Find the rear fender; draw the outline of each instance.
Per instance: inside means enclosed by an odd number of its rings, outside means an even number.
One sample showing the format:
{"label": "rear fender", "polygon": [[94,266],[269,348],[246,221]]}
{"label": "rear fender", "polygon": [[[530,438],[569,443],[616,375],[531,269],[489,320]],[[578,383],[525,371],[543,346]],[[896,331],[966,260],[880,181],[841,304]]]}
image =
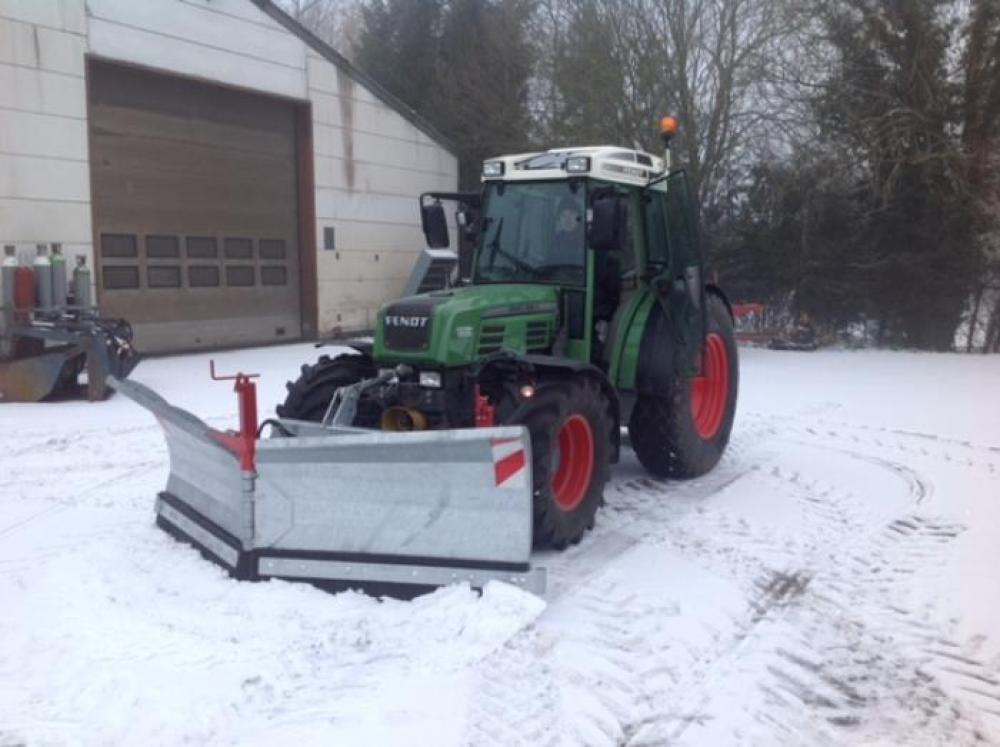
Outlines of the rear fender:
{"label": "rear fender", "polygon": [[662,305],[657,303],[653,305],[644,325],[636,364],[635,383],[635,390],[638,396],[662,396],[669,392],[674,385],[677,365],[677,340],[671,329],[670,321]]}
{"label": "rear fender", "polygon": [[[635,390],[639,396],[660,396],[669,391],[677,377],[677,367],[681,362],[678,358],[678,338],[672,332],[670,321],[661,304],[655,304],[651,309],[644,325],[635,376]],[[713,283],[705,284],[705,294],[716,296],[724,303],[731,317],[733,313],[731,303],[721,289]]]}
{"label": "rear fender", "polygon": [[719,286],[713,283],[708,283],[705,287],[705,291],[706,295],[713,295],[718,297],[724,304],[731,318],[735,322],[735,317],[732,305],[729,299]]}

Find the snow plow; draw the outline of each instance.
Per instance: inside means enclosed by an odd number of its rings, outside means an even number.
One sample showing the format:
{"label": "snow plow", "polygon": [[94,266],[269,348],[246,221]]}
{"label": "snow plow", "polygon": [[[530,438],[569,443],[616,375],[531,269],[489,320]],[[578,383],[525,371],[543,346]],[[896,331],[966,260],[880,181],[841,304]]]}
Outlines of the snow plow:
{"label": "snow plow", "polygon": [[[240,431],[233,433],[216,431],[191,414],[170,405],[147,387],[134,381],[110,380],[112,387],[152,412],[163,427],[170,458],[168,484],[155,503],[158,526],[193,544],[242,580],[281,578],[380,588],[392,592],[403,586],[421,589],[464,581],[477,588],[494,577],[538,592],[544,588],[544,571],[528,566],[531,541],[530,449],[526,432],[520,426],[406,434],[371,432],[327,422],[269,421],[276,437],[258,440],[255,386],[250,376],[233,376],[240,403]],[[491,527],[487,534],[469,530],[480,526]]]}
{"label": "snow plow", "polygon": [[[618,460],[623,426],[640,463],[656,477],[693,478],[713,469],[728,443],[736,407],[738,368],[731,309],[722,291],[705,278],[685,175],[669,169],[669,141],[676,124],[664,119],[665,158],[616,147],[566,148],[485,161],[482,194],[445,196],[460,203],[456,221],[467,232],[477,230],[470,277],[459,285],[390,301],[379,311],[373,340],[348,342],[353,351],[305,364],[273,419],[257,424],[255,383],[244,373],[234,377],[240,401],[240,431],[221,433],[137,383],[112,381],[114,388],[155,413],[166,434],[171,463],[168,484],[156,502],[159,526],[196,546],[239,578],[293,578],[337,586],[419,588],[464,581],[476,588],[495,578],[541,593],[545,570],[531,566],[532,547],[562,549],[581,540],[594,525],[612,464]],[[447,248],[450,229],[440,200],[430,193],[419,201],[424,232],[431,249]]]}

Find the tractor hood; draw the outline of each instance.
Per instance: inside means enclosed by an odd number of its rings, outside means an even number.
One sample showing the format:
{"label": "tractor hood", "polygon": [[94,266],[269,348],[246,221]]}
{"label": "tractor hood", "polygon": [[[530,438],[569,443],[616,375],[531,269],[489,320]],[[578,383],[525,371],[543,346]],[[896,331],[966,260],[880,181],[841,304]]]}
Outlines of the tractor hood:
{"label": "tractor hood", "polygon": [[497,350],[508,349],[520,352],[540,352],[548,349],[555,335],[558,310],[558,289],[551,286],[524,284],[492,284],[459,288],[403,298],[386,304],[378,314],[373,355],[378,363],[410,362],[448,366],[464,365]]}

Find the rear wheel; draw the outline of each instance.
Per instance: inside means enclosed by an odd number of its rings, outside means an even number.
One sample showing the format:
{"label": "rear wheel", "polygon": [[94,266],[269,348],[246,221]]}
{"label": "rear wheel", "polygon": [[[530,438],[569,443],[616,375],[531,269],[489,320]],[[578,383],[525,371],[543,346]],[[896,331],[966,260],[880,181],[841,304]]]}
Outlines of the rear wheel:
{"label": "rear wheel", "polygon": [[279,417],[318,422],[322,420],[334,394],[339,387],[350,385],[374,376],[375,372],[371,359],[364,355],[344,354],[332,358],[327,355],[322,355],[316,364],[302,366],[300,377],[294,382],[289,381],[286,385],[288,392],[284,403],[275,409]]}
{"label": "rear wheel", "polygon": [[540,385],[534,397],[521,407],[510,422],[526,425],[531,435],[534,495],[534,544],[539,547],[564,548],[579,541],[585,532],[593,526],[597,510],[603,504],[603,489],[608,480],[613,422],[608,403],[596,383],[587,379]]}
{"label": "rear wheel", "polygon": [[629,433],[634,451],[645,469],[659,477],[690,478],[705,474],[717,464],[729,440],[734,418],[738,386],[737,352],[731,317],[723,301],[712,293],[706,296],[707,310],[707,328],[699,375],[691,377],[676,374],[669,391],[654,397],[641,397],[635,406],[629,425]]}

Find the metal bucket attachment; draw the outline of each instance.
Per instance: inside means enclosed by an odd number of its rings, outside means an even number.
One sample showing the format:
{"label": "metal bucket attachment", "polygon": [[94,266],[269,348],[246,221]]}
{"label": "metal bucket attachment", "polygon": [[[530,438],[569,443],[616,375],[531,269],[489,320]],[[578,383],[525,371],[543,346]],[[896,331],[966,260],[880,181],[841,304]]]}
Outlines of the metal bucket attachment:
{"label": "metal bucket attachment", "polygon": [[291,420],[288,430],[308,435],[255,440],[252,427],[237,435],[214,430],[189,413],[172,406],[145,386],[131,381],[113,381],[114,388],[154,413],[163,427],[170,455],[170,477],[157,502],[157,524],[203,550],[238,578],[257,579],[272,577],[330,583],[336,586],[386,590],[402,587],[426,588],[464,581],[479,589],[490,579],[500,579],[540,593],[545,585],[544,569],[530,567],[533,522],[529,432],[521,426],[396,433],[308,426],[297,430]]}
{"label": "metal bucket attachment", "polygon": [[82,354],[79,348],[73,345],[65,345],[28,356],[0,362],[0,402],[38,402],[69,387],[70,382],[75,383],[78,374],[83,365]]}

